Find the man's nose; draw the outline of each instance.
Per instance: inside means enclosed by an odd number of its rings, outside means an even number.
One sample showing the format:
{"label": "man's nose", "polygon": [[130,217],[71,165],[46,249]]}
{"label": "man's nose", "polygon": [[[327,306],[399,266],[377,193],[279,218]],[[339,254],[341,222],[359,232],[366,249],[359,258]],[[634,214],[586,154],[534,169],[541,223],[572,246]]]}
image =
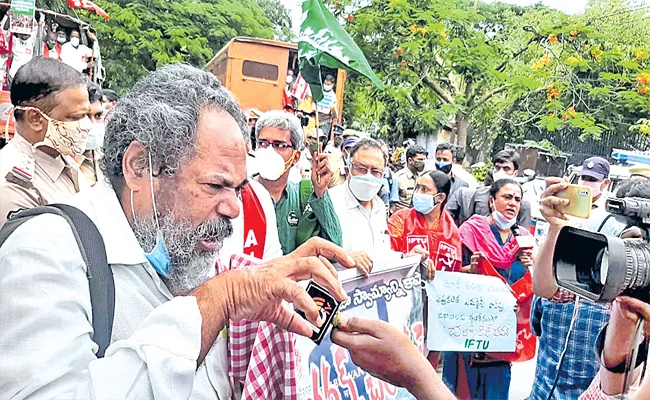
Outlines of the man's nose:
{"label": "man's nose", "polygon": [[240,198],[235,190],[229,190],[223,199],[218,203],[216,211],[221,216],[226,217],[232,219],[238,217],[241,211],[241,203]]}

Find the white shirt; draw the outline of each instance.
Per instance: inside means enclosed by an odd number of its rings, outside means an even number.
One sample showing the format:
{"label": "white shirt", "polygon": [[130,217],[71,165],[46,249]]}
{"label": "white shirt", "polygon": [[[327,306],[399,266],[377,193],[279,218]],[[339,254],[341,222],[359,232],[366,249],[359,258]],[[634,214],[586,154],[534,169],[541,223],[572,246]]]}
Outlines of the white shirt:
{"label": "white shirt", "polygon": [[[279,241],[275,210],[271,196],[264,186],[255,180],[250,180],[249,184],[255,193],[261,205],[265,215],[266,221],[266,233],[263,260],[271,260],[282,256],[282,248]],[[251,236],[252,231],[244,235],[244,213],[242,211],[238,217],[231,220],[233,229],[232,235],[224,241],[220,257],[220,259],[223,265],[229,265],[232,255],[243,253],[245,245],[250,244],[245,242],[244,237],[249,241],[258,239]],[[240,209],[244,210],[240,200]]]}
{"label": "white shirt", "polygon": [[0,249],[0,391],[2,398],[23,399],[96,399],[226,399],[230,394],[227,367],[227,342],[221,335],[199,369],[195,366],[200,351],[202,319],[195,296],[173,297],[144,256],[112,188],[103,181],[92,188],[73,197],[70,203],[85,212],[96,224],[105,243],[108,263],[112,265],[116,293],[115,316],[111,343],[102,359],[95,359],[96,344],[92,340],[92,315],[86,269],[69,225],[59,216],[44,215],[33,218],[16,230]]}
{"label": "white shirt", "polygon": [[62,61],[63,62],[76,69],[77,71],[82,72],[87,68],[88,58],[92,57],[92,50],[88,47],[80,43],[76,49],[70,42],[66,42],[66,43],[62,45],[61,54],[60,56]]}
{"label": "white shirt", "polygon": [[328,190],[342,229],[342,247],[349,252],[365,251],[372,257],[390,250],[390,244],[389,240],[385,206],[382,200],[376,195],[372,200],[372,211],[368,213],[350,191],[348,181]]}
{"label": "white shirt", "polygon": [[9,76],[14,77],[19,68],[29,62],[32,58],[34,54],[34,46],[36,33],[36,29],[33,34],[28,39],[24,41],[15,36],[11,38],[11,48],[13,56],[9,72]]}
{"label": "white shirt", "polygon": [[476,189],[479,185],[476,179],[473,175],[466,170],[460,165],[454,163],[452,167],[452,172],[454,176],[462,180],[467,183],[470,189]]}
{"label": "white shirt", "polygon": [[625,228],[625,224],[613,217],[608,218],[609,213],[606,210],[605,203],[606,205],[606,197],[603,194],[595,203],[589,219],[583,221],[581,228],[592,232],[596,232],[615,237],[618,237],[623,229]]}

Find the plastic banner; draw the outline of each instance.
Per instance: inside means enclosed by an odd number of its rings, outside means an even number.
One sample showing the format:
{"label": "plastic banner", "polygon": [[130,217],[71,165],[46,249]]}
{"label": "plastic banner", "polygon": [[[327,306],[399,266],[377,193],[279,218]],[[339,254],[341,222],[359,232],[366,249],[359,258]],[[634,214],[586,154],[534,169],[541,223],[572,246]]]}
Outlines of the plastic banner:
{"label": "plastic banner", "polygon": [[[422,289],[419,268],[419,257],[411,257],[390,262],[385,261],[380,265],[375,265],[369,278],[359,277],[356,270],[339,271],[339,277],[350,299],[339,308],[345,315],[380,319],[403,331],[423,353],[426,352],[424,341],[424,329],[422,317]],[[298,398],[304,400],[355,400],[360,399],[375,400],[416,399],[405,389],[395,387],[368,374],[353,363],[348,351],[332,343],[329,334],[318,347],[308,338],[300,337],[296,338],[296,354]]]}
{"label": "plastic banner", "polygon": [[516,300],[505,283],[496,277],[456,272],[437,271],[434,280],[427,283],[428,309],[428,333],[427,346],[429,350],[440,351],[505,352],[514,352],[517,339],[517,320],[515,310]]}

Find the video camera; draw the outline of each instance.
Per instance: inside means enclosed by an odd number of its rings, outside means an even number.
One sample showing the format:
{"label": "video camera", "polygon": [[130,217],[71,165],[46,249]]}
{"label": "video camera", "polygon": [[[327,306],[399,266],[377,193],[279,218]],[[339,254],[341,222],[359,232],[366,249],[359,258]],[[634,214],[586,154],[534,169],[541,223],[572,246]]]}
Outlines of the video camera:
{"label": "video camera", "polygon": [[615,218],[630,227],[634,226],[641,229],[644,240],[625,240],[571,227],[564,227],[561,231],[556,244],[553,263],[556,282],[561,287],[579,296],[598,303],[607,303],[613,301],[619,295],[631,296],[650,303],[650,246],[648,234],[650,227],[650,199],[640,198],[616,198],[606,200],[606,210]]}

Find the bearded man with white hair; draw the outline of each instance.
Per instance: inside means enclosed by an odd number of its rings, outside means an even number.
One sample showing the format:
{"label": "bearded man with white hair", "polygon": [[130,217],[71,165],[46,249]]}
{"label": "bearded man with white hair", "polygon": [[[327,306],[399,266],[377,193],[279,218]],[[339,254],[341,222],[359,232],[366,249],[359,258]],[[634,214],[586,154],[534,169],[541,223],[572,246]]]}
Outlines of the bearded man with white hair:
{"label": "bearded man with white hair", "polygon": [[210,73],[185,65],[169,65],[141,79],[113,110],[106,131],[102,169],[107,179],[69,201],[93,221],[101,235],[115,283],[115,310],[111,341],[103,357],[96,356],[98,346],[93,340],[92,310],[86,265],[70,226],[60,215],[40,214],[18,227],[0,247],[0,392],[5,399],[81,399],[104,398],[127,399],[225,399],[231,397],[225,335],[220,334],[229,322],[247,319],[273,322],[279,327],[309,337],[312,332],[309,323],[281,304],[283,300],[294,303],[317,326],[318,307],[297,281],[313,278],[325,286],[340,301],[346,297],[328,260],[334,258],[350,268],[354,263],[339,247],[315,238],[285,257],[251,268],[240,268],[215,275],[215,264],[222,242],[232,231],[230,220],[240,215],[239,193],[247,183],[246,164],[247,122],[233,96]]}

